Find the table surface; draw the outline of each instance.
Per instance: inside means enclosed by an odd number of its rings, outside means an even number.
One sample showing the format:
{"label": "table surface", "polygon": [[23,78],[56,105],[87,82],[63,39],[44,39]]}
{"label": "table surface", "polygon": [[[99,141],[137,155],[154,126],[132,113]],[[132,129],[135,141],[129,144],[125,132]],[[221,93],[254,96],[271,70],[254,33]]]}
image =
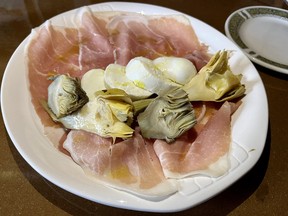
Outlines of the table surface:
{"label": "table surface", "polygon": [[[269,112],[269,128],[264,151],[256,165],[242,178],[218,195],[203,203],[193,208],[172,214],[179,215],[287,215],[288,209],[287,201],[288,197],[288,168],[286,163],[288,156],[288,107],[288,75],[278,73],[255,64],[264,84],[268,96]],[[100,215],[152,215],[154,213],[138,212],[114,208],[89,201],[65,191],[46,180],[29,166],[17,151],[7,133],[1,115],[0,122],[0,202],[0,215],[38,215],[87,215],[91,214]],[[104,1],[82,0],[43,1],[37,0],[9,0],[11,1],[0,1],[0,76],[2,81],[3,74],[8,61],[14,51],[21,42],[30,32],[32,28],[38,26],[46,20],[60,13],[86,5],[98,3]],[[168,7],[185,13],[203,21],[224,33],[224,22],[233,11],[243,7],[259,5],[270,6],[287,9],[288,7],[281,0],[232,0],[220,0],[216,1],[208,0],[189,1],[181,0],[151,0],[142,2]]]}

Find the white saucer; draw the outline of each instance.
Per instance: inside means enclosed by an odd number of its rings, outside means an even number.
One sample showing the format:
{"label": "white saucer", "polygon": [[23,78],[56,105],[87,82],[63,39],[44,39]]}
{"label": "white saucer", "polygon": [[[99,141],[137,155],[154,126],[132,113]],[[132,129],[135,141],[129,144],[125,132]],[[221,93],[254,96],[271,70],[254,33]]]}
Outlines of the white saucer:
{"label": "white saucer", "polygon": [[286,10],[272,7],[258,6],[253,6],[251,7],[246,7],[238,10],[231,14],[226,21],[225,26],[225,32],[228,37],[239,46],[252,61],[267,68],[283,73],[288,74],[288,11]]}

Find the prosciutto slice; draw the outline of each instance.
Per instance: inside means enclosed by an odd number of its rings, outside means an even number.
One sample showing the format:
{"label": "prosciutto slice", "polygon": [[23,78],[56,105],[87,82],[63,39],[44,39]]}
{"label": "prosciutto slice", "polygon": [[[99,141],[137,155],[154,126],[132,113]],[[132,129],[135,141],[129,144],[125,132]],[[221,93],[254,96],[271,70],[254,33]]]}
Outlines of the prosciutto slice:
{"label": "prosciutto slice", "polygon": [[108,14],[104,13],[98,13],[97,16],[87,7],[83,7],[80,11],[78,15],[78,24],[77,24],[79,32],[79,47],[80,45],[79,54],[79,63],[82,70],[86,71],[97,68],[105,69],[107,65],[108,65],[114,62],[114,46],[110,43],[108,30],[106,28],[107,23],[109,20]]}
{"label": "prosciutto slice", "polygon": [[185,17],[180,15],[162,16],[150,16],[133,13],[117,16],[116,16],[106,25],[112,39],[112,43],[115,45],[116,61],[119,64],[126,65],[129,60],[137,56],[143,56],[150,59],[154,59],[160,56],[172,56],[185,57],[192,61],[196,66],[199,69],[207,63],[210,57],[207,53],[207,47],[200,43],[189,21]]}
{"label": "prosciutto slice", "polygon": [[132,13],[115,12],[106,13],[92,12],[86,7],[76,15],[76,27],[56,27],[48,21],[42,26],[33,30],[26,48],[29,87],[32,103],[45,129],[45,133],[53,144],[63,151],[67,150],[75,162],[81,166],[84,170],[106,185],[148,198],[166,197],[178,191],[177,180],[168,178],[180,178],[196,173],[207,173],[216,176],[227,170],[227,163],[221,171],[215,166],[221,159],[226,158],[229,151],[230,141],[230,125],[231,107],[227,103],[209,120],[204,115],[195,128],[182,136],[172,146],[160,140],[150,140],[144,139],[137,129],[133,138],[112,144],[112,140],[99,137],[98,135],[86,132],[73,130],[67,135],[62,127],[53,122],[42,106],[40,101],[47,100],[48,94],[49,76],[59,74],[68,74],[73,77],[81,78],[84,73],[93,68],[104,68],[111,63],[118,63],[124,65],[133,57],[141,56],[153,59],[160,56],[175,56],[187,58],[196,64],[197,70],[206,64],[210,57],[207,53],[207,47],[200,43],[188,20],[183,16],[149,16]]}
{"label": "prosciutto slice", "polygon": [[78,58],[78,50],[79,50],[77,33],[76,29],[56,27],[51,25],[50,22],[46,22],[45,25],[38,29],[32,31],[30,38],[30,42],[26,50],[28,71],[28,77],[30,85],[29,87],[31,95],[31,100],[37,113],[41,118],[43,124],[48,126],[55,125],[48,114],[44,110],[41,105],[41,100],[46,99],[48,92],[48,87],[50,83],[48,79],[49,75],[67,73],[68,70],[71,75],[77,75],[79,71]]}
{"label": "prosciutto slice", "polygon": [[76,21],[74,27],[62,27],[52,25],[50,21],[32,31],[26,49],[27,62],[29,85],[32,103],[44,127],[44,132],[57,147],[65,137],[65,132],[61,130],[60,126],[54,123],[41,105],[41,101],[47,101],[47,90],[51,81],[48,80],[49,76],[59,74],[68,74],[73,77],[81,78],[84,73],[93,68],[104,68],[111,63],[117,62],[124,65],[132,58],[136,56],[144,56],[152,59],[164,55],[171,55],[185,57],[196,63],[198,69],[202,67],[208,60],[207,47],[200,44],[196,35],[188,20],[183,16],[147,16],[135,13],[111,12],[93,12],[87,7],[80,10],[75,17]]}
{"label": "prosciutto slice", "polygon": [[72,159],[78,164],[88,173],[94,176],[103,183],[109,186],[148,198],[159,198],[167,196],[174,193],[178,190],[176,182],[172,180],[167,180],[164,175],[161,166],[153,148],[153,143],[147,140],[144,140],[137,130],[134,137],[112,145],[112,139],[103,138],[95,134],[81,131],[72,130],[63,145],[66,150],[70,152]]}
{"label": "prosciutto slice", "polygon": [[39,101],[47,99],[47,88],[50,82],[47,78],[52,75],[65,73],[75,77],[81,78],[84,73],[93,68],[105,68],[108,64],[116,62],[125,65],[132,58],[136,56],[142,56],[153,59],[159,56],[168,55],[187,57],[197,65],[198,69],[208,62],[210,57],[207,53],[207,47],[200,44],[196,35],[188,20],[183,16],[149,16],[133,13],[124,14],[119,12],[109,13],[99,13],[93,12],[87,8],[83,8],[76,16],[76,24],[75,28],[62,27],[54,26],[48,21],[42,26],[32,31],[26,50],[30,90],[33,104],[44,125],[49,126],[54,125],[42,108]]}
{"label": "prosciutto slice", "polygon": [[181,178],[196,174],[202,174],[217,177],[227,172],[229,165],[228,155],[231,143],[231,116],[237,107],[229,102],[225,102],[221,107],[207,122],[204,127],[196,127],[185,134],[172,144],[168,144],[162,140],[155,140],[154,147],[155,151],[159,159],[165,175],[168,178]]}

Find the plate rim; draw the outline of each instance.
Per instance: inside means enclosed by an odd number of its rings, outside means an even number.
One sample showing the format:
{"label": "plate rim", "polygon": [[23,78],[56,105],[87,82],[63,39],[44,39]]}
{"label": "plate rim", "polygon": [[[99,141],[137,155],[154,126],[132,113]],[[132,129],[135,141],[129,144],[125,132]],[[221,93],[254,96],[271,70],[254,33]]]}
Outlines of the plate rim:
{"label": "plate rim", "polygon": [[[224,178],[225,187],[221,187],[221,189],[213,187],[204,188],[204,189],[200,194],[200,199],[197,203],[190,197],[188,198],[186,203],[182,204],[181,202],[179,206],[168,206],[161,202],[156,203],[158,206],[154,203],[152,207],[146,206],[142,206],[142,199],[134,202],[140,202],[140,206],[131,206],[131,202],[129,206],[125,206],[122,202],[124,200],[119,200],[112,204],[104,200],[93,200],[90,196],[83,194],[79,194],[75,188],[70,188],[69,185],[63,185],[62,181],[58,179],[55,182],[54,175],[50,176],[41,169],[37,165],[28,155],[18,142],[17,137],[9,126],[11,122],[7,116],[7,108],[5,94],[7,90],[7,82],[4,81],[11,75],[8,73],[14,56],[19,54],[19,50],[23,49],[24,44],[29,36],[27,36],[17,48],[11,57],[4,72],[3,78],[1,86],[1,106],[4,123],[7,131],[14,145],[18,151],[26,161],[28,163],[42,176],[54,184],[76,195],[102,204],[111,206],[121,208],[140,211],[153,212],[174,212],[181,211],[199,204],[211,198],[219,193],[228,187],[251,169],[256,163],[260,157],[264,148],[268,127],[268,106],[266,93],[262,82],[257,71],[250,61],[249,67],[253,69],[257,77],[258,85],[260,85],[261,91],[263,97],[262,99],[264,103],[264,117],[263,119],[265,135],[261,137],[263,146],[261,146],[255,157],[249,159],[249,170],[244,168],[248,166],[246,161],[245,166],[242,166],[238,173],[233,173],[236,175],[230,176],[230,181]],[[101,3],[89,5],[89,7],[105,5],[116,5],[127,6],[131,7],[133,5],[143,5],[157,9],[165,10],[165,13],[172,12],[179,14],[182,14],[189,18],[189,20],[196,20],[207,27],[208,27],[219,34],[219,33],[225,37],[224,35],[213,27],[194,17],[172,9],[160,6],[143,3],[117,2],[107,2],[105,3]],[[56,17],[60,16],[64,14],[68,14],[79,9],[80,8],[76,8],[58,15],[49,19],[50,20]],[[213,190],[213,194],[208,197],[206,193],[208,188]],[[187,202],[190,204],[188,206]],[[242,51],[241,57],[243,53]]]}
{"label": "plate rim", "polygon": [[[236,30],[234,26],[232,27],[230,26],[234,23],[231,23],[233,18],[235,18],[235,16],[241,12],[251,9],[266,9],[274,11],[282,12],[286,14],[287,14],[287,17],[284,17],[270,13],[259,13],[259,15],[261,15],[265,16],[265,14],[270,15],[270,17],[278,18],[283,18],[288,22],[288,11],[284,9],[275,7],[267,6],[247,6],[249,7],[244,7],[237,10],[231,13],[226,20],[225,23],[224,27],[226,36],[238,46],[248,57],[251,61],[269,69],[285,74],[288,74],[288,63],[287,65],[275,62],[259,55],[258,56],[260,57],[256,57],[253,55],[257,54],[255,51],[251,50],[252,54],[251,54],[245,50],[245,48],[249,48],[242,40],[237,32],[238,32],[241,26],[245,21],[238,21],[236,24],[235,22]],[[231,34],[238,34],[237,39],[235,39],[235,37]]]}

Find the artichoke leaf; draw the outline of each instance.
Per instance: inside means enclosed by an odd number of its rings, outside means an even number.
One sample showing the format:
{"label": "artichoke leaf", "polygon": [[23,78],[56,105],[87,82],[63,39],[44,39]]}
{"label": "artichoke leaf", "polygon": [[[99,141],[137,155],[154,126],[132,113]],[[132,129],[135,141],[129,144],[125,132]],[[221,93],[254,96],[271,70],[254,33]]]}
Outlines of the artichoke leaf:
{"label": "artichoke leaf", "polygon": [[[66,128],[71,129],[75,129],[84,130],[90,132],[95,133],[103,137],[112,137],[114,141],[117,137],[122,138],[128,138],[132,136],[134,131],[128,124],[128,122],[132,122],[133,114],[133,106],[131,100],[124,91],[120,90],[111,89],[106,91],[99,91],[94,94],[94,99],[92,99],[79,110],[67,116],[58,119]],[[126,101],[131,102],[131,104],[126,102]]]}
{"label": "artichoke leaf", "polygon": [[245,91],[245,85],[241,84],[242,74],[234,75],[230,68],[228,62],[229,56],[229,52],[225,50],[221,51],[218,51],[203,68],[199,71],[197,75],[192,78],[183,88],[187,92],[190,101],[214,101],[219,102],[236,98],[244,95]]}
{"label": "artichoke leaf", "polygon": [[95,94],[96,97],[101,100],[105,100],[105,102],[109,107],[116,118],[120,121],[124,122],[126,121],[129,125],[132,123],[133,119],[133,110],[134,106],[133,105],[132,100],[128,94],[123,90],[115,88],[111,89],[98,91]]}
{"label": "artichoke leaf", "polygon": [[135,116],[139,114],[139,113],[144,111],[147,107],[154,99],[153,98],[149,98],[147,99],[143,99],[135,101],[133,101],[134,110],[134,114]]}
{"label": "artichoke leaf", "polygon": [[148,138],[165,139],[169,143],[173,142],[179,136],[191,128],[196,124],[196,120],[194,112],[192,105],[189,100],[186,92],[180,88],[176,88],[171,90],[166,94],[162,96],[159,96],[152,101],[145,110],[145,111],[139,114],[137,119],[140,127],[142,136]]}
{"label": "artichoke leaf", "polygon": [[115,88],[113,88],[106,90],[102,90],[95,92],[95,97],[99,97],[111,100],[117,100],[125,102],[129,104],[132,104],[132,100],[127,93],[123,90]]}

